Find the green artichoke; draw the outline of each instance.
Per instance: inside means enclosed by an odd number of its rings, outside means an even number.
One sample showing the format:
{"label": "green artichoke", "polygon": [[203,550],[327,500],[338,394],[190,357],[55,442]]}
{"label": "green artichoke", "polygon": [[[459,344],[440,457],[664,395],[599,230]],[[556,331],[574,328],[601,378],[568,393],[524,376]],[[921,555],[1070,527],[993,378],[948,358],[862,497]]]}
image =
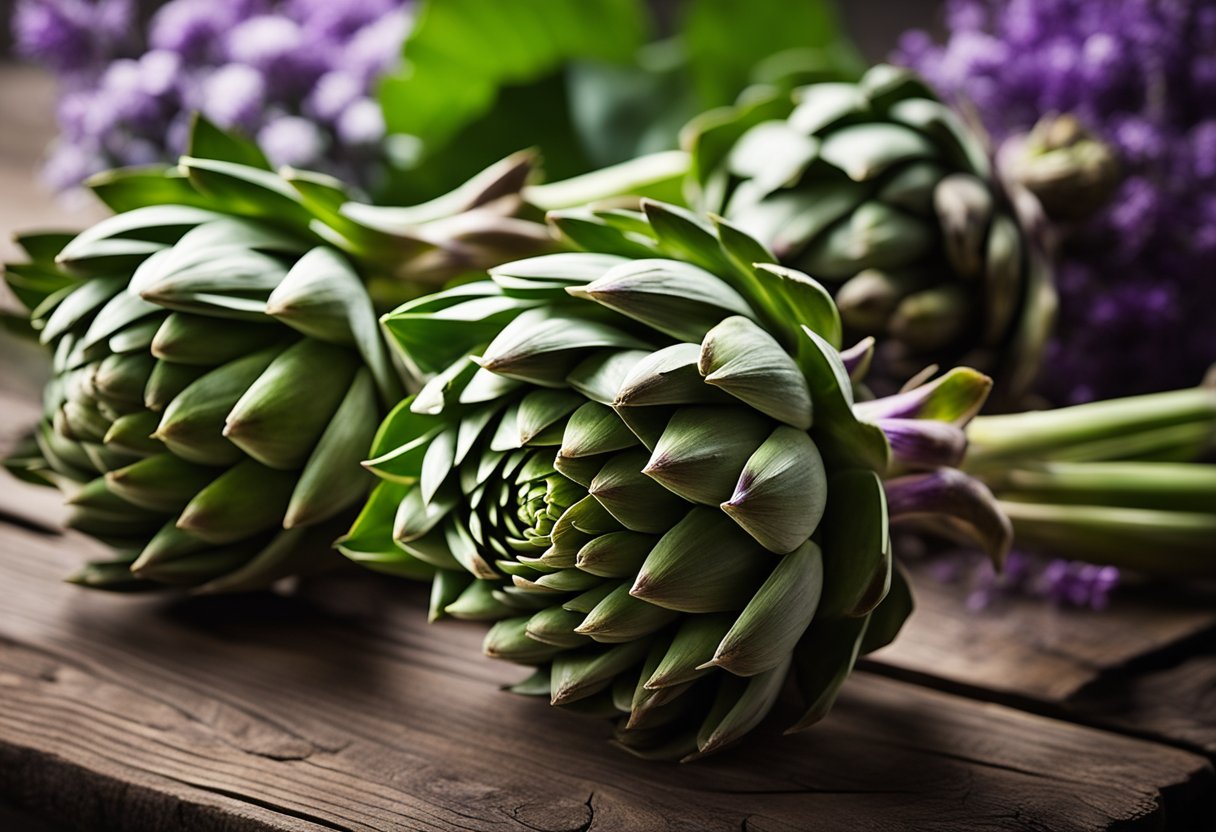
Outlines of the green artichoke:
{"label": "green artichoke", "polygon": [[330,546],[374,481],[360,466],[380,419],[404,394],[403,371],[384,343],[370,289],[393,303],[457,275],[553,246],[545,224],[514,217],[531,164],[527,156],[509,158],[448,197],[410,209],[380,209],[358,204],[332,179],[299,171],[273,172],[256,148],[199,121],[189,155],[174,168],[118,171],[96,178],[91,187],[117,213],[76,236],[41,234],[19,238],[31,262],[8,266],[6,281],[29,309],[42,341],[53,350],[53,378],[45,394],[45,416],[28,448],[8,461],[10,470],[63,487],[71,507],[68,525],[113,545],[115,559],[90,564],[71,580],[93,587],[122,590],[177,583],[211,591],[255,588],[331,557]]}
{"label": "green artichoke", "polygon": [[762,245],[723,221],[712,227],[684,209],[646,202],[644,213],[550,214],[560,230],[598,241],[598,251],[534,257],[490,270],[492,278],[408,302],[382,320],[401,353],[434,378],[394,410],[379,429],[367,467],[383,479],[340,548],[353,560],[383,571],[414,576],[423,564],[436,567],[430,615],[495,621],[484,643],[487,655],[537,667],[535,675],[512,688],[575,711],[619,717],[616,741],[639,756],[687,759],[717,750],[745,734],[770,711],[787,682],[802,696],[796,730],[823,717],[857,656],[890,642],[911,608],[908,587],[892,563],[888,526],[895,517],[944,515],[1001,556],[1010,531],[985,488],[954,469],[965,445],[962,428],[983,402],[991,382],[973,370],[954,370],[934,383],[889,400],[855,401],[854,380],[868,361],[870,342],[840,353],[841,322],[828,293],[811,278],[776,264]]}
{"label": "green artichoke", "polygon": [[691,152],[691,201],[702,210],[718,213],[770,246],[783,264],[805,271],[828,286],[835,297],[848,337],[877,336],[880,343],[871,377],[874,387],[888,393],[929,365],[969,364],[994,375],[1002,401],[1014,401],[1032,382],[1056,304],[1045,259],[1038,247],[1039,212],[1036,200],[1021,188],[1007,188],[996,178],[982,143],[911,72],[880,64],[855,83],[823,82],[801,87],[791,96],[773,91],[754,91],[737,106],[707,113],[690,123],[684,139]]}

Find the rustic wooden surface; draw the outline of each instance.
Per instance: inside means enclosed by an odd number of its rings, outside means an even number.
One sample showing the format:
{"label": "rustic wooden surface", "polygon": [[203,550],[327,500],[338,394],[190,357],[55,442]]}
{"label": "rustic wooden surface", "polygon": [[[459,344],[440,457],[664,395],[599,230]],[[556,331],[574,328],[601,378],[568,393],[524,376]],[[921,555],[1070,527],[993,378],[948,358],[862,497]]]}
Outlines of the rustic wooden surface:
{"label": "rustic wooden surface", "polygon": [[[1151,591],[1122,591],[1104,614],[1070,611],[1014,600],[979,614],[965,608],[961,591],[917,573],[918,608],[901,639],[852,678],[832,719],[812,732],[787,739],[765,730],[734,751],[692,766],[642,764],[606,746],[606,727],[498,691],[518,670],[480,658],[478,625],[425,625],[423,591],[365,574],[302,585],[289,594],[205,599],[112,597],[63,584],[58,579],[100,548],[79,536],[54,534],[62,514],[54,494],[0,479],[0,830],[245,830],[990,829],[995,830],[1216,829],[1216,613],[1209,597],[1183,598]],[[0,134],[0,230],[81,223],[96,209],[66,209],[35,188],[29,171],[48,135],[48,85],[37,73],[0,71],[0,112],[9,128]],[[40,364],[10,338],[0,343],[0,450],[36,417]]]}
{"label": "rustic wooden surface", "polygon": [[1116,591],[1111,607],[1102,611],[1063,608],[1025,597],[1006,598],[981,611],[966,608],[966,589],[938,581],[925,567],[911,569],[918,607],[895,643],[864,664],[872,669],[888,675],[1195,750],[1216,761],[1216,600],[1210,592],[1182,593],[1171,587],[1129,586]]}
{"label": "rustic wooden surface", "polygon": [[480,626],[424,623],[424,589],[372,578],[335,579],[291,598],[271,595],[177,600],[115,597],[64,585],[56,579],[94,546],[84,541],[0,526],[0,584],[7,588],[0,623],[0,791],[9,802],[87,829],[676,829],[1052,829],[1163,828],[1167,821],[1209,821],[1215,781],[1209,763],[1195,754],[863,673],[856,674],[831,719],[816,730],[787,739],[765,731],[731,753],[691,766],[643,764],[607,747],[605,727],[496,690],[520,673],[479,656]]}

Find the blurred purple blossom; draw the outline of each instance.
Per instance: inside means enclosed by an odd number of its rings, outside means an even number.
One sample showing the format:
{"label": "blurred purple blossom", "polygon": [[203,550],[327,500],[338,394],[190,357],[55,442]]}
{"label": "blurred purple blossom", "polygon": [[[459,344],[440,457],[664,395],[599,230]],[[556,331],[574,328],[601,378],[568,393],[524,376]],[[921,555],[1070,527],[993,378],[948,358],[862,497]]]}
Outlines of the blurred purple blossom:
{"label": "blurred purple blossom", "polygon": [[1121,582],[1118,568],[1060,559],[1051,559],[1016,549],[1010,551],[1001,574],[994,570],[989,559],[978,552],[952,550],[929,555],[929,573],[943,583],[960,585],[966,592],[966,606],[977,611],[999,605],[1004,598],[1027,597],[1046,600],[1058,606],[1100,610],[1109,606],[1111,595]]}
{"label": "blurred purple blossom", "polygon": [[19,0],[11,23],[19,52],[56,72],[62,89],[57,113],[60,130],[43,173],[55,189],[71,189],[91,174],[110,167],[172,160],[184,150],[189,112],[197,109],[222,126],[236,129],[263,142],[271,162],[327,170],[369,188],[382,167],[383,119],[374,100],[376,82],[397,62],[411,23],[407,0],[171,0],[156,11],[145,30],[139,28],[135,0]]}
{"label": "blurred purple blossom", "polygon": [[1030,129],[1042,116],[1068,111],[1117,150],[1126,176],[1110,206],[1081,228],[1069,230],[1058,273],[1061,304],[1058,332],[1047,353],[1039,389],[1052,403],[1063,404],[1194,385],[1216,358],[1216,328],[1211,325],[1211,310],[1216,307],[1216,3],[1193,0],[947,0],[948,41],[940,46],[922,31],[905,33],[895,60],[918,69],[945,97],[974,110],[996,142]]}

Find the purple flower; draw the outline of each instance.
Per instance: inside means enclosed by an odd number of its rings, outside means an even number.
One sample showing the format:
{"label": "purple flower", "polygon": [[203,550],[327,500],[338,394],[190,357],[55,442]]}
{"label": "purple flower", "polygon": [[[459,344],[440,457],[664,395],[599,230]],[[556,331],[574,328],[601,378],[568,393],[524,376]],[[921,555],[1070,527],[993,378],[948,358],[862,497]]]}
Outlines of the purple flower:
{"label": "purple flower", "polygon": [[73,187],[90,174],[109,167],[172,160],[184,150],[191,111],[200,111],[222,126],[266,138],[269,156],[277,162],[318,167],[369,187],[382,171],[384,120],[373,98],[378,79],[398,62],[411,19],[404,9],[410,0],[169,0],[153,16],[142,32],[135,17],[135,0],[20,0],[12,25],[20,53],[50,67],[60,78],[62,93],[57,112],[61,134],[47,161],[46,180],[59,189]]}
{"label": "purple flower", "polygon": [[947,11],[948,40],[938,47],[923,31],[904,34],[896,59],[920,71],[946,98],[974,109],[996,142],[1029,130],[1041,117],[1068,111],[1117,151],[1125,178],[1107,208],[1080,227],[1068,230],[1058,269],[1059,320],[1040,381],[1040,392],[1052,403],[1065,404],[1194,385],[1216,359],[1216,337],[1209,319],[1216,302],[1216,100],[1216,6],[1199,0],[948,0]]}
{"label": "purple flower", "polygon": [[228,129],[238,128],[248,132],[254,129],[261,119],[266,100],[266,85],[263,76],[250,66],[237,63],[230,63],[217,69],[206,77],[201,84],[201,96],[197,106],[206,117],[220,126]]}
{"label": "purple flower", "polygon": [[998,606],[1005,599],[1020,597],[1045,600],[1057,606],[1101,610],[1109,606],[1112,594],[1120,584],[1119,569],[1112,567],[1059,559],[1048,559],[1035,554],[1015,549],[1009,553],[1002,572],[996,573],[989,560],[978,553],[954,550],[929,555],[929,573],[939,581],[963,586],[967,591],[965,603],[969,609],[976,611]]}
{"label": "purple flower", "polygon": [[121,46],[133,21],[134,6],[132,0],[19,0],[12,21],[13,32],[19,53],[44,63],[59,73],[76,73],[94,66],[111,51]]}
{"label": "purple flower", "polygon": [[318,126],[310,120],[295,116],[282,116],[264,125],[257,135],[256,139],[269,160],[276,165],[290,165],[300,167],[314,166],[324,153],[326,140]]}
{"label": "purple flower", "polygon": [[366,97],[353,103],[343,111],[336,124],[336,131],[340,140],[349,145],[357,147],[373,145],[384,137],[386,128],[382,111],[376,102]]}
{"label": "purple flower", "polygon": [[234,25],[239,18],[235,5],[214,0],[172,0],[158,10],[151,21],[147,42],[153,47],[177,53],[187,63],[204,63],[217,57],[219,39],[222,33]]}

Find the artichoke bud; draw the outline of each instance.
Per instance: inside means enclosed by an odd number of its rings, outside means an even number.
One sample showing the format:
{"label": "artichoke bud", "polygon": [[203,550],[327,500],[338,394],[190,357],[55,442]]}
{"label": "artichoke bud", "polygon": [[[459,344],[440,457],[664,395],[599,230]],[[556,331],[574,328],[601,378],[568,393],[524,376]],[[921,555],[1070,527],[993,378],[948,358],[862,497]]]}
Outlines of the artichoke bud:
{"label": "artichoke bud", "polygon": [[841,313],[843,323],[854,332],[868,334],[880,334],[886,331],[889,321],[900,301],[915,289],[915,282],[875,269],[867,269],[854,276],[841,286],[836,295],[836,301]]}
{"label": "artichoke bud", "polygon": [[1064,114],[1043,117],[1028,133],[1008,139],[998,153],[998,159],[1003,175],[1032,193],[1039,201],[1048,217],[1056,221],[1081,221],[1103,208],[1114,194],[1121,182],[1122,174],[1120,160],[1110,145],[1087,130],[1075,115]]}
{"label": "artichoke bud", "polygon": [[934,202],[942,229],[946,255],[957,273],[964,278],[977,277],[984,262],[985,242],[994,211],[994,199],[990,191],[979,178],[968,174],[952,174],[939,181],[934,193]]}
{"label": "artichoke bud", "polygon": [[[889,66],[875,66],[855,83],[819,81],[786,95],[773,89],[690,124],[682,138],[691,155],[690,188],[702,210],[719,215],[756,237],[785,264],[825,282],[839,304],[846,344],[871,334],[884,336],[884,348],[874,354],[867,384],[876,393],[894,392],[920,367],[937,362],[953,365],[964,361],[979,346],[991,347],[991,362],[980,370],[1006,370],[1013,355],[1022,371],[999,376],[1001,401],[1014,404],[1027,390],[1045,347],[1035,324],[1050,301],[1050,284],[1033,252],[1043,235],[1024,189],[1006,189],[1004,181],[1020,181],[1016,173],[997,179],[983,142],[912,73]],[[1060,149],[1010,152],[1014,170],[1034,170],[1031,159],[1052,171],[1052,158],[1066,156],[1075,144],[1078,157],[1095,160],[1075,165],[1105,182],[1108,167],[1084,141],[1065,137],[1037,143]],[[584,230],[582,244],[592,250],[607,250],[602,229],[598,238]],[[655,256],[653,245],[648,256],[614,247],[615,252],[637,257]],[[758,318],[771,331],[772,319]],[[832,344],[842,341],[820,332]]]}
{"label": "artichoke bud", "polygon": [[[373,497],[346,539],[361,542],[391,533],[373,562],[362,545],[351,555],[386,572],[417,557],[442,570],[471,574],[473,584],[444,579],[432,607],[452,616],[497,620],[484,642],[488,655],[540,667],[535,676],[513,688],[578,712],[617,718],[616,742],[636,754],[687,759],[716,750],[744,735],[768,713],[788,678],[806,677],[805,719],[822,715],[861,648],[853,621],[882,617],[884,636],[894,636],[908,605],[886,601],[899,583],[892,566],[887,505],[879,472],[948,463],[958,448],[951,444],[988,390],[977,373],[961,370],[889,400],[854,403],[853,377],[871,360],[873,341],[840,354],[840,320],[827,292],[810,277],[769,262],[763,246],[726,222],[713,224],[669,206],[647,203],[642,214],[582,212],[579,239],[605,246],[600,252],[534,259],[496,269],[488,282],[463,286],[404,305],[389,320],[438,309],[429,340],[388,327],[406,359],[437,374],[412,404],[394,409],[379,432],[368,467],[386,481]],[[495,317],[473,335],[467,323],[491,308]],[[886,163],[875,155],[866,161],[881,180]],[[807,644],[813,638],[844,639],[846,644]]]}
{"label": "artichoke bud", "polygon": [[971,321],[967,317],[971,294],[962,285],[951,285],[928,289],[909,295],[900,302],[890,320],[889,325],[891,334],[910,347],[922,353],[936,352],[945,348],[961,338]]}
{"label": "artichoke bud", "polygon": [[[544,225],[515,218],[532,161],[520,157],[498,166],[457,193],[413,209],[372,209],[354,204],[337,181],[299,171],[273,172],[257,149],[198,120],[189,156],[172,172],[115,171],[95,179],[97,193],[117,213],[74,237],[29,237],[30,268],[52,277],[40,291],[20,287],[43,342],[53,349],[55,378],[49,386],[36,466],[106,492],[107,505],[75,508],[74,522],[109,541],[119,537],[132,557],[87,570],[88,585],[126,589],[164,584],[217,588],[257,588],[312,563],[314,556],[300,532],[349,511],[373,484],[359,465],[374,437],[377,421],[402,396],[403,378],[380,329],[372,294],[393,282],[421,284],[553,247]],[[463,563],[494,571],[464,547],[460,559],[435,554],[457,535],[426,535],[426,515],[410,524],[405,544],[456,571]],[[376,538],[377,555],[362,549],[369,562],[387,563],[383,546],[393,551],[394,572],[428,575],[432,568],[406,554],[392,539],[393,523],[386,523]],[[449,607],[499,614],[503,606],[449,581],[434,598],[437,613]],[[524,410],[525,442],[559,442],[566,413],[555,413],[548,424],[529,426],[537,411]],[[501,395],[506,384],[487,372],[493,383],[464,391],[481,402]],[[440,500],[458,486],[428,471],[428,498]],[[409,466],[416,457],[407,452],[380,462],[382,472]],[[188,537],[190,545],[166,550],[162,526]],[[461,354],[491,341],[478,335]],[[138,563],[138,579],[121,567]],[[472,438],[457,450],[467,455]]]}

